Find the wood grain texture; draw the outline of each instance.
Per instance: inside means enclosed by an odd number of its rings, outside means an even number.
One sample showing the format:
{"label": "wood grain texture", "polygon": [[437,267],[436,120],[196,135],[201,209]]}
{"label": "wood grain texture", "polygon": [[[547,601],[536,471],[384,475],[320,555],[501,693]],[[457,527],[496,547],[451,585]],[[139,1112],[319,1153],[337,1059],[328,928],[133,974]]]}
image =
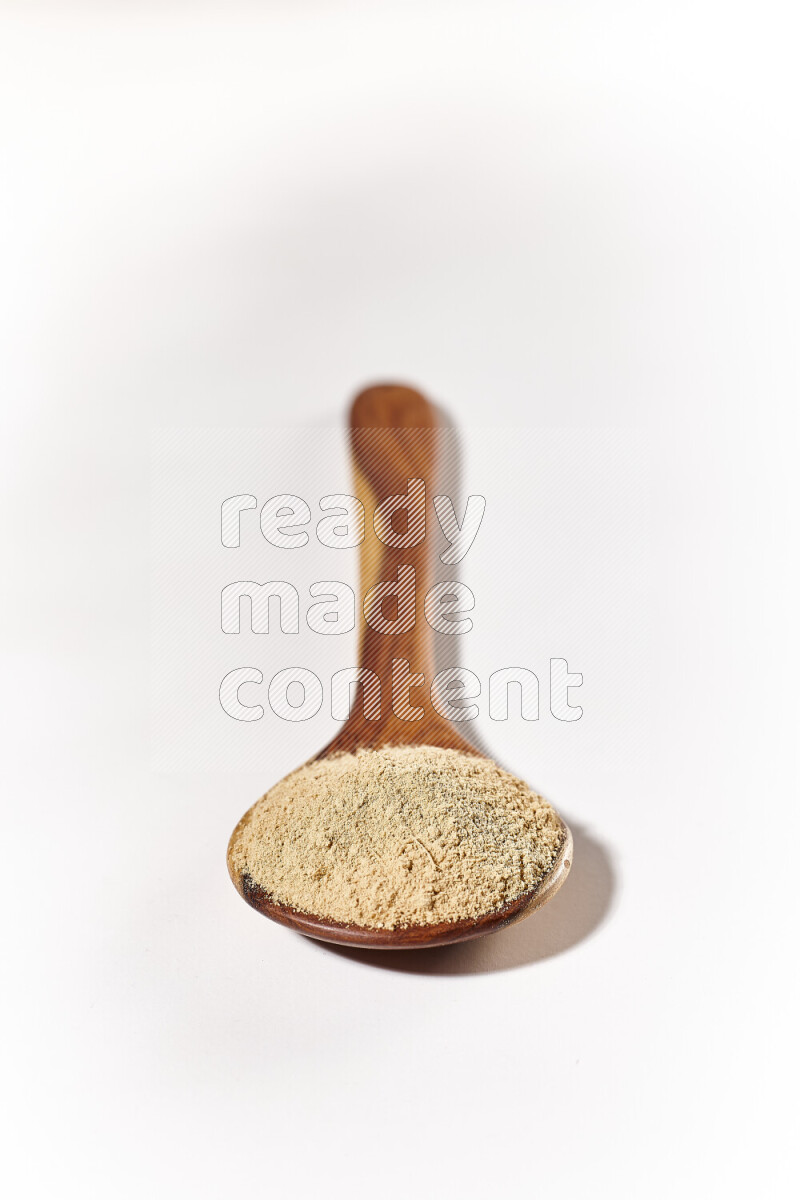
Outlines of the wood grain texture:
{"label": "wood grain texture", "polygon": [[[378,720],[368,720],[359,696],[346,723],[316,759],[339,753],[386,746],[424,745],[448,748],[483,757],[458,729],[433,709],[429,690],[435,674],[432,631],[424,614],[424,598],[433,581],[432,535],[437,520],[434,508],[440,427],[435,410],[419,392],[401,385],[387,384],[369,388],[356,397],[349,416],[355,482],[367,516],[361,564],[362,596],[379,580],[394,579],[403,563],[413,566],[416,578],[415,619],[412,627],[396,634],[379,633],[362,618],[359,664],[372,670],[381,682],[382,706]],[[568,875],[573,852],[571,832],[563,822],[564,842],[554,864],[536,887],[497,910],[474,919],[385,930],[345,924],[299,911],[277,902],[246,874],[239,874],[231,864],[231,848],[249,813],[239,822],[229,844],[228,869],[236,888],[249,905],[272,920],[314,938],[330,942],[379,949],[412,949],[460,942],[502,929],[533,913],[554,895]],[[426,537],[414,546],[388,547],[377,536],[371,522],[376,505],[388,497],[406,494],[409,479],[425,480]],[[423,718],[411,721],[397,715],[392,708],[392,662],[397,659],[406,659],[413,674],[424,673],[425,683],[412,696],[413,706],[425,709]],[[397,534],[406,532],[402,527],[393,526]]]}
{"label": "wood grain texture", "polygon": [[[412,565],[416,579],[414,628],[391,636],[378,632],[361,618],[360,665],[373,671],[381,682],[382,707],[379,721],[368,721],[359,702],[354,705],[350,718],[317,758],[362,747],[378,748],[389,745],[431,745],[474,754],[479,753],[454,725],[436,712],[430,701],[430,687],[434,677],[433,632],[424,614],[424,599],[433,582],[432,531],[438,526],[434,507],[440,427],[434,407],[418,392],[399,385],[378,385],[357,395],[350,412],[351,445],[356,479],[367,516],[365,543],[362,549],[362,596],[378,579],[396,579],[400,565]],[[427,536],[418,545],[404,547],[385,546],[372,529],[372,515],[378,503],[391,496],[406,493],[409,479],[422,479],[425,483],[425,517]],[[411,692],[415,707],[425,707],[425,716],[417,722],[397,717],[392,708],[392,661],[405,658],[412,673],[425,675],[425,685]]]}

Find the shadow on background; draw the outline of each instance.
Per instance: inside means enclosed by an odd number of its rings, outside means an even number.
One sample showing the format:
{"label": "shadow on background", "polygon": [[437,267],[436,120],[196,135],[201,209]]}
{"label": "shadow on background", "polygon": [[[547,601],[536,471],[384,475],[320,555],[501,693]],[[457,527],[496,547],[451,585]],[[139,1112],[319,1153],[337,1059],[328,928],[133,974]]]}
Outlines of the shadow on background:
{"label": "shadow on background", "polygon": [[430,949],[385,951],[360,949],[319,942],[314,943],[324,952],[331,952],[367,966],[400,972],[431,975],[466,975],[503,971],[526,966],[561,954],[593,935],[604,922],[611,908],[615,887],[615,877],[608,852],[601,843],[578,826],[571,826],[574,842],[573,866],[569,878],[554,898],[543,908],[509,929],[464,943]]}

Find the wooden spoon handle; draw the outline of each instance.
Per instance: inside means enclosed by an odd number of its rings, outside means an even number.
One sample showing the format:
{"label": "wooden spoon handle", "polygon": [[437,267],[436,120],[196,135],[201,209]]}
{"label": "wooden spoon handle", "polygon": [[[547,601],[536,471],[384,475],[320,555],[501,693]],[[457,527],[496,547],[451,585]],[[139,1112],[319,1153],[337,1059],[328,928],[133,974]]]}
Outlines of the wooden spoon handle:
{"label": "wooden spoon handle", "polygon": [[[436,517],[434,506],[439,429],[435,408],[417,391],[400,385],[380,385],[363,390],[354,400],[350,414],[351,444],[357,492],[365,508],[365,535],[361,560],[362,599],[360,664],[380,682],[380,716],[371,720],[362,696],[357,697],[350,718],[322,755],[363,746],[433,744],[475,751],[433,707],[430,692],[435,672],[432,631],[424,612],[425,598],[433,582]],[[391,581],[405,590],[407,604],[382,586]],[[409,690],[405,677],[414,676]]]}

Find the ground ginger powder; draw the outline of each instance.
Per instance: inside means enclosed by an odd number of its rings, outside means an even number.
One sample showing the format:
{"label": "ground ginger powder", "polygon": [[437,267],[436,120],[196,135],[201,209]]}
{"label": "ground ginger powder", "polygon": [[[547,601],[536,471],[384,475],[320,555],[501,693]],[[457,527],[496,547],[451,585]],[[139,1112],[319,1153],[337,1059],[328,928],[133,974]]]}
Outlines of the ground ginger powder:
{"label": "ground ginger powder", "polygon": [[567,835],[554,809],[523,782],[486,759],[451,750],[424,746],[363,750],[309,763],[281,781],[254,805],[234,832],[229,849],[231,873],[257,886],[278,903],[336,921],[380,930],[461,920],[492,912],[536,886],[555,863]]}

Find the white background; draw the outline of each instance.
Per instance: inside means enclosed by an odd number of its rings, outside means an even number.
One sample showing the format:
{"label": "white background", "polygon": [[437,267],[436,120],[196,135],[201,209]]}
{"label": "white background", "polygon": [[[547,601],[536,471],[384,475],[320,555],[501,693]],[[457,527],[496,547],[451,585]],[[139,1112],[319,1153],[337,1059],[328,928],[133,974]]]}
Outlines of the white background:
{"label": "white background", "polygon": [[[788,4],[650,3],[8,3],[0,31],[3,487],[7,592],[4,635],[4,1169],[16,1196],[481,1196],[505,1193],[611,1197],[790,1194],[796,958],[796,369],[797,285],[796,30]],[[539,504],[508,582],[536,592],[538,617],[525,655],[573,654],[585,677],[581,726],[485,724],[480,732],[495,754],[548,793],[580,832],[572,878],[548,908],[511,931],[463,948],[388,958],[333,951],[274,927],[241,904],[223,868],[227,835],[243,810],[283,769],[269,752],[240,769],[154,770],[150,750],[149,438],[154,427],[337,427],[354,388],[381,377],[421,384],[465,430],[527,428],[526,440],[620,438],[647,458],[630,504],[592,468],[557,479],[569,502]],[[543,493],[521,454],[491,462],[468,431],[464,487],[530,504]],[[496,619],[489,572],[472,652],[483,675],[514,642]],[[597,511],[611,514],[600,541],[623,574],[608,581],[587,545]],[[559,547],[587,550],[568,571]]]}

